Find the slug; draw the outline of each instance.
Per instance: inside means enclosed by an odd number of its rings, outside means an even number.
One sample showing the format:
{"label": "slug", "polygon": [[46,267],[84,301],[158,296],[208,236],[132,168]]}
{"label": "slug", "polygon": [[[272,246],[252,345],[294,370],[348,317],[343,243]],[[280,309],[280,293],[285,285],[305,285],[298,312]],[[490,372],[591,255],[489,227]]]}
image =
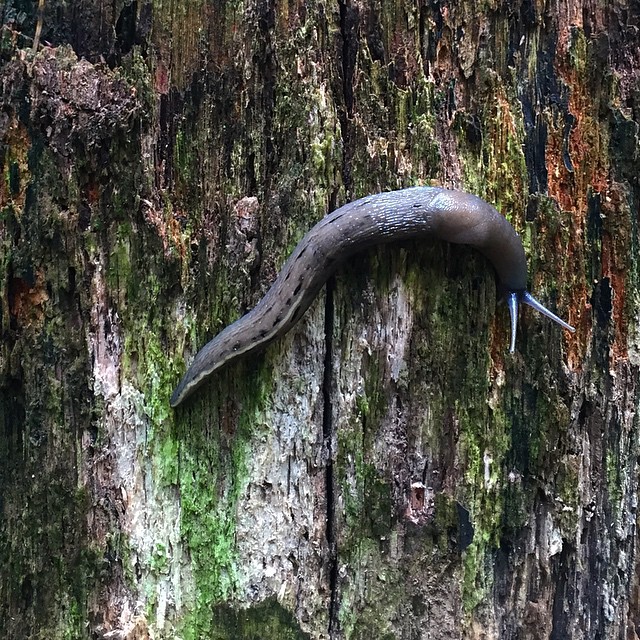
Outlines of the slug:
{"label": "slug", "polygon": [[529,305],[570,331],[575,329],[547,309],[527,291],[527,265],[522,242],[510,223],[493,207],[478,197],[461,191],[429,187],[414,187],[367,196],[342,206],[316,224],[302,239],[284,265],[276,280],[266,294],[252,310],[222,331],[199,351],[170,399],[171,406],[176,407],[195,391],[214,371],[239,357],[260,349],[293,327],[308,308],[323,285],[345,259],[366,247],[387,242],[424,237],[435,237],[449,242],[471,245],[487,257],[494,266],[501,286],[506,290],[511,322],[510,352],[515,350],[518,307],[521,302]]}

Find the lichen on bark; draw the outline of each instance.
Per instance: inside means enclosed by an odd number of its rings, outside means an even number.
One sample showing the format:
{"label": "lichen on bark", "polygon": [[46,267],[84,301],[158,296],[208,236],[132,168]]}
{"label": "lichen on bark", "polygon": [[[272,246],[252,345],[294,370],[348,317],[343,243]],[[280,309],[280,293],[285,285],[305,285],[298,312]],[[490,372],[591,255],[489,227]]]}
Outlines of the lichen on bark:
{"label": "lichen on bark", "polygon": [[[587,3],[571,0],[561,12],[540,3],[284,3],[68,2],[45,1],[40,49],[31,51],[36,3],[5,2],[1,46],[0,181],[0,628],[29,637],[340,638],[381,637],[621,637],[637,635],[638,566],[636,544],[638,421],[638,99],[637,8],[631,2]],[[347,262],[296,329],[258,356],[219,373],[188,406],[175,413],[167,406],[171,390],[199,347],[258,301],[297,240],[327,211],[366,193],[420,183],[466,188],[496,204],[523,237],[533,291],[579,328],[573,337],[524,311],[515,356],[507,355],[507,319],[488,263],[468,248],[413,242],[371,250]]]}

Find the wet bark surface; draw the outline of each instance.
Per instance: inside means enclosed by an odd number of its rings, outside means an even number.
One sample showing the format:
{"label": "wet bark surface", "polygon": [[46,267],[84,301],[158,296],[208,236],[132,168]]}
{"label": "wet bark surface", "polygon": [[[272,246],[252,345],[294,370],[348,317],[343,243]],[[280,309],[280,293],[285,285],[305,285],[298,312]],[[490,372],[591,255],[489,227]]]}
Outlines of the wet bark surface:
{"label": "wet bark surface", "polygon": [[[640,7],[636,1],[389,3],[28,2],[13,0],[1,6],[0,87],[0,626],[9,638],[636,638],[638,634],[637,479],[640,344],[638,130],[640,118]],[[406,242],[371,250],[346,262],[295,330],[256,357],[225,367],[186,407],[171,411],[168,397],[198,348],[259,301],[297,241],[319,218],[349,200],[380,190],[430,183],[466,189],[494,204],[523,236],[533,293],[578,328],[573,336],[526,311],[520,321],[517,353],[508,354],[507,317],[489,264],[470,249],[437,242]]]}

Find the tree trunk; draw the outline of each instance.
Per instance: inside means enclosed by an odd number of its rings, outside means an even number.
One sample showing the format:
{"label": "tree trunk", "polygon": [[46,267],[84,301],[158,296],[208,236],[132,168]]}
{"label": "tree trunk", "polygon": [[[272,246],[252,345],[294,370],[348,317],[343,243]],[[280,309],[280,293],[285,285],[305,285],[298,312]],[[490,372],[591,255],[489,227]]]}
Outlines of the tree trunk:
{"label": "tree trunk", "polygon": [[[637,638],[640,633],[640,560],[636,552],[639,440],[640,295],[639,238],[640,5],[637,0],[545,2],[240,2],[4,0],[1,46],[0,336],[0,628],[8,638],[430,639],[475,638]],[[516,354],[508,353],[508,323],[490,264],[472,249],[438,242],[406,242],[375,248],[346,262],[295,329],[259,355],[227,366],[176,412],[169,407],[170,394],[198,349],[262,298],[294,244],[328,211],[365,194],[417,184],[440,184],[474,192],[497,207],[523,236],[532,292],[578,328],[572,336],[534,313],[522,313]]]}

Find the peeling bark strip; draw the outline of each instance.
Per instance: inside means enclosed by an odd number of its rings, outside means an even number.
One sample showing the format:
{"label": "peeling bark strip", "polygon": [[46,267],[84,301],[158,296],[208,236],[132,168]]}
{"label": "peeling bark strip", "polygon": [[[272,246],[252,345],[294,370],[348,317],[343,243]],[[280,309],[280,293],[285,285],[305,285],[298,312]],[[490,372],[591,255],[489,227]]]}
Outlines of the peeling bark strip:
{"label": "peeling bark strip", "polygon": [[[10,1],[1,8],[0,88],[0,627],[7,638],[253,638],[354,640],[358,638],[640,638],[638,528],[640,272],[638,159],[640,155],[640,11],[632,0],[601,1],[457,3],[182,2],[45,0],[39,52],[32,56],[39,3]],[[475,193],[504,212],[523,238],[534,289],[553,306],[554,290],[573,312],[577,338],[566,346],[529,314],[519,360],[504,359],[505,323],[493,314],[496,291],[482,259],[460,247],[393,245],[349,261],[297,330],[251,362],[230,367],[177,422],[167,403],[184,358],[257,303],[304,232],[329,211],[361,195],[431,182]]]}

